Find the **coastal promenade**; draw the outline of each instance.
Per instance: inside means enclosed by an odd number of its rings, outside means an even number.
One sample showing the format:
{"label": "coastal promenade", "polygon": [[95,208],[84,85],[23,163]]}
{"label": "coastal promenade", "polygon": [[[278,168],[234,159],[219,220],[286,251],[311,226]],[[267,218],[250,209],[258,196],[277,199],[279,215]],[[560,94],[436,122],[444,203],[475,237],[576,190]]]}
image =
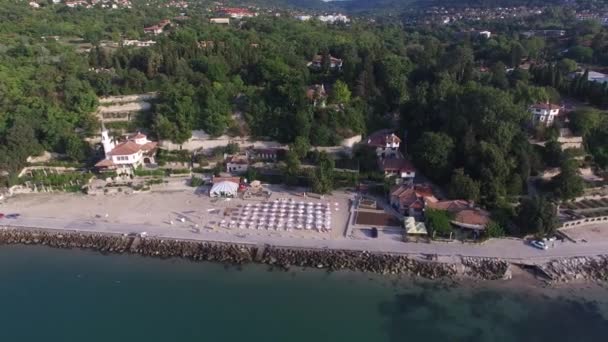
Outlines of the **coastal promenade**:
{"label": "coastal promenade", "polygon": [[466,244],[458,242],[409,243],[390,240],[364,239],[360,240],[351,238],[314,239],[296,238],[281,236],[262,236],[240,231],[236,233],[227,233],[205,229],[198,231],[192,230],[185,227],[126,224],[120,224],[90,220],[64,220],[52,218],[40,218],[26,217],[3,222],[7,227],[25,229],[39,229],[75,231],[94,233],[115,234],[141,233],[146,232],[148,236],[157,238],[204,241],[241,244],[270,245],[278,247],[320,249],[351,250],[384,253],[422,255],[427,254],[434,254],[444,258],[455,257],[477,257],[498,258],[514,262],[530,264],[542,263],[552,259],[585,256],[594,256],[608,254],[608,241],[592,243],[555,242],[555,247],[544,251],[533,248],[521,240],[513,239],[493,239],[481,244]]}

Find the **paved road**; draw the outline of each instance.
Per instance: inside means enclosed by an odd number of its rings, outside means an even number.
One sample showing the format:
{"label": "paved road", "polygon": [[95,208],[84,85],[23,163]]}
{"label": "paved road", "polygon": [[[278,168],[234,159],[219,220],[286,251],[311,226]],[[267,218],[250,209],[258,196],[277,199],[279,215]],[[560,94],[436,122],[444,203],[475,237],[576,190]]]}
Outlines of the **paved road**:
{"label": "paved road", "polygon": [[518,262],[533,264],[556,258],[583,256],[592,256],[608,254],[608,241],[583,243],[561,242],[555,242],[555,247],[543,251],[534,248],[517,239],[494,239],[481,244],[466,244],[458,242],[408,243],[395,240],[385,239],[324,238],[312,239],[278,236],[258,235],[250,233],[246,230],[237,230],[233,233],[224,233],[206,229],[194,229],[186,225],[164,226],[119,224],[106,222],[102,219],[94,220],[78,220],[72,221],[38,217],[11,219],[4,219],[2,224],[13,227],[32,227],[48,229],[73,230],[88,232],[113,233],[147,232],[149,236],[168,238],[247,244],[266,244],[284,247],[309,248],[322,248],[394,253],[403,254],[436,254],[444,257],[463,256],[500,258]]}

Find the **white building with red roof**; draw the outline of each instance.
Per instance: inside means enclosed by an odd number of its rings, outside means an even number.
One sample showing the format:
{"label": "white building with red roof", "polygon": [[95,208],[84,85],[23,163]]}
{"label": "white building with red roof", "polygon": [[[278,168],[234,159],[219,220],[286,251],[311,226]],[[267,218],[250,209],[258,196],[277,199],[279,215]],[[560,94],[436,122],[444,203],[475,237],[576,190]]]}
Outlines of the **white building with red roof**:
{"label": "white building with red roof", "polygon": [[475,207],[473,203],[465,200],[443,200],[445,201],[429,202],[427,203],[429,208],[433,209],[446,211],[452,214],[452,218],[451,223],[457,227],[480,231],[485,229],[486,225],[490,222],[490,213],[480,208]]}
{"label": "white building with red roof", "polygon": [[118,169],[133,169],[145,164],[154,164],[154,158],[157,148],[157,143],[149,140],[146,135],[139,132],[135,135],[127,136],[125,140],[117,144],[109,135],[108,130],[102,126],[101,141],[104,150],[105,158],[94,165],[99,169],[113,170]]}
{"label": "white building with red roof", "polygon": [[384,173],[386,177],[396,177],[396,183],[402,183],[411,184],[414,180],[416,172],[414,165],[408,160],[404,158],[400,157],[395,157],[391,158],[380,158],[378,161],[380,170]]}
{"label": "white building with red roof", "polygon": [[548,103],[538,103],[530,106],[529,110],[532,115],[532,123],[535,125],[540,125],[549,126],[553,125],[554,121],[559,114],[561,107],[554,104]]}
{"label": "white building with red roof", "polygon": [[383,129],[375,132],[369,135],[366,140],[366,145],[376,148],[376,152],[379,158],[391,158],[399,156],[399,151],[401,140],[391,129]]}

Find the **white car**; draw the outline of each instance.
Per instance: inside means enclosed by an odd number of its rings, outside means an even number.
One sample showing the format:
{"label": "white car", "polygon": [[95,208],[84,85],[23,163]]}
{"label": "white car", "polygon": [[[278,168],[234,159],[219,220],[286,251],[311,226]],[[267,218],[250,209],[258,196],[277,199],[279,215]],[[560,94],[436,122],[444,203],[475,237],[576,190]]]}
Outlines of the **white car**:
{"label": "white car", "polygon": [[545,243],[545,242],[538,240],[534,240],[529,243],[534,247],[543,250],[547,250],[548,248],[548,247]]}

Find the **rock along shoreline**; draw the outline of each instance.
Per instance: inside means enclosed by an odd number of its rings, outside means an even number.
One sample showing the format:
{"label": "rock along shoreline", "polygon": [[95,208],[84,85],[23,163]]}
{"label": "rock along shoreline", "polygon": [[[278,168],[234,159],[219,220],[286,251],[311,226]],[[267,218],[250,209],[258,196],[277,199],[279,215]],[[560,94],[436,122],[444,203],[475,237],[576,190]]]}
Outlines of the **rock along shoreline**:
{"label": "rock along shoreline", "polygon": [[[432,279],[448,279],[452,280],[467,279],[494,280],[511,278],[511,262],[490,258],[454,257],[447,262],[437,260],[436,256],[429,255],[419,257],[407,255],[386,254],[355,251],[320,249],[303,249],[196,241],[157,238],[67,231],[55,231],[3,228],[0,232],[0,246],[13,244],[36,245],[69,249],[74,248],[94,250],[103,253],[132,254],[151,257],[168,258],[178,257],[194,261],[209,261],[233,264],[261,263],[287,270],[293,267],[307,267],[325,269],[331,271],[346,270],[384,274],[403,274]],[[577,280],[604,281],[608,280],[608,256],[593,258],[577,258],[554,260],[537,267],[537,272],[551,281],[562,282]]]}

